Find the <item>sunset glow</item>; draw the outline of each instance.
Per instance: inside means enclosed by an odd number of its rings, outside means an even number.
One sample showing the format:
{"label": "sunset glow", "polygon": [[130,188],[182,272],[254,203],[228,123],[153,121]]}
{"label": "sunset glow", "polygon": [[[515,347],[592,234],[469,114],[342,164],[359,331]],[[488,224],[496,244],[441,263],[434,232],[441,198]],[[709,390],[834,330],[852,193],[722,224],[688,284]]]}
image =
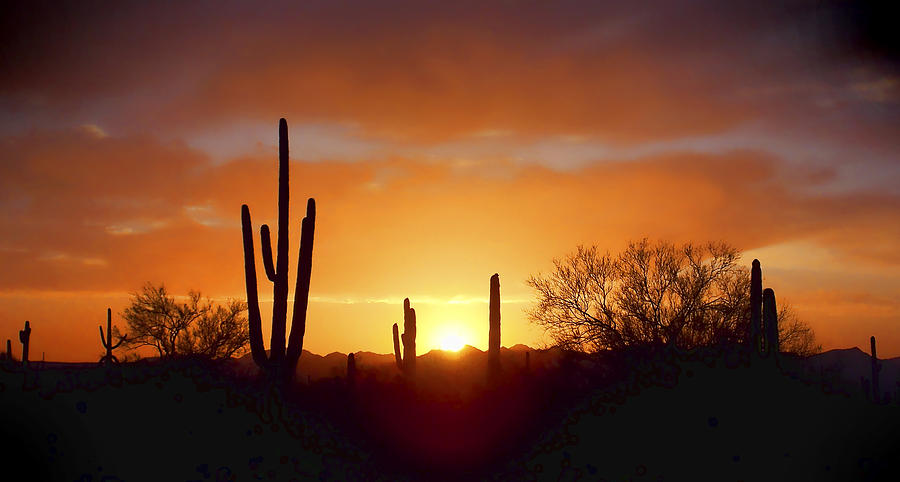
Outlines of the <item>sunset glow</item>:
{"label": "sunset glow", "polygon": [[466,344],[464,339],[459,335],[455,333],[446,333],[441,337],[440,344],[440,349],[447,351],[458,351]]}

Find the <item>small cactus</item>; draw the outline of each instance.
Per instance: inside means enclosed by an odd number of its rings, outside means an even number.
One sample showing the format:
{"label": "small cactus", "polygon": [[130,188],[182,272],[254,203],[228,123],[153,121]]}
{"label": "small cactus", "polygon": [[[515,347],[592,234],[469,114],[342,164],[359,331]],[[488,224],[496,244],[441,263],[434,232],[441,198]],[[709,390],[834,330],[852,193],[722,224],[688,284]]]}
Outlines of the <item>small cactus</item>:
{"label": "small cactus", "polygon": [[99,363],[103,364],[114,363],[119,363],[119,360],[112,354],[112,350],[116,349],[127,339],[127,335],[121,336],[118,343],[113,344],[112,339],[111,310],[109,307],[107,313],[107,330],[108,340],[104,336],[102,325],[99,327],[102,345],[106,348],[106,354],[100,359]]}
{"label": "small cactus", "polygon": [[12,361],[13,359],[12,351],[11,346],[11,340],[7,338],[6,345],[6,360],[8,361]]}
{"label": "small cactus", "polygon": [[494,379],[498,376],[500,369],[501,324],[500,311],[500,289],[499,274],[495,273],[490,279],[489,325],[488,369],[489,376]]}
{"label": "small cactus", "polygon": [[355,384],[356,374],[356,369],[355,356],[353,353],[349,353],[347,359],[347,380],[349,385],[352,386]]}
{"label": "small cactus", "polygon": [[[407,297],[404,301],[404,333],[400,336],[399,329],[397,322],[393,325],[392,330],[395,361],[399,370],[409,377],[415,376],[416,348],[415,342],[416,336],[416,319],[415,310],[410,307],[410,302]],[[402,340],[403,352],[401,357],[400,345]]]}
{"label": "small cactus", "polygon": [[19,331],[19,338],[23,346],[22,362],[23,366],[27,366],[28,362],[28,354],[30,341],[31,329],[29,321],[25,321],[24,329]]}
{"label": "small cactus", "polygon": [[873,401],[878,403],[880,399],[879,374],[881,367],[877,360],[876,345],[876,341],[874,336],[870,336],[871,358],[871,362],[872,384],[871,382]]}
{"label": "small cactus", "polygon": [[400,346],[400,341],[399,328],[397,323],[394,323],[392,328],[393,332],[393,343],[395,359],[396,365],[399,371],[403,372],[403,363]]}
{"label": "small cactus", "polygon": [[777,311],[774,290],[770,288],[766,288],[763,293],[763,323],[765,330],[765,353],[776,357],[780,351],[778,336],[778,328]]}

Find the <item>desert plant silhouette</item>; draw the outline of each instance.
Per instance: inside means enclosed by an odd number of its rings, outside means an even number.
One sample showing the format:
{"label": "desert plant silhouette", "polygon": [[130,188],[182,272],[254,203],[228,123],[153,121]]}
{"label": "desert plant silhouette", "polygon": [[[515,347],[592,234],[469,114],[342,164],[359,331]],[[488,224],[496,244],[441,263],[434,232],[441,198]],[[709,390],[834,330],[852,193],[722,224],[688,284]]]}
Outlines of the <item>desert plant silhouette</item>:
{"label": "desert plant silhouette", "polygon": [[774,290],[770,288],[766,288],[763,292],[763,305],[762,310],[764,330],[765,335],[764,352],[767,356],[778,356],[780,349],[778,335],[778,315]]}
{"label": "desert plant silhouette", "polygon": [[277,257],[274,264],[269,229],[264,223],[260,229],[262,258],[267,278],[274,283],[274,294],[270,350],[267,356],[262,340],[261,317],[259,307],[251,218],[249,208],[246,204],[242,204],[241,215],[248,310],[249,337],[253,361],[272,379],[284,382],[293,381],[302,349],[308,304],[315,222],[315,202],[313,198],[308,198],[306,214],[301,223],[301,234],[296,284],[294,298],[291,329],[286,350],[285,346],[288,288],[289,210],[289,164],[288,131],[286,120],[282,118],[279,122],[278,228]]}
{"label": "desert plant silhouette", "polygon": [[160,357],[197,356],[213,359],[228,358],[243,351],[248,343],[249,331],[243,315],[247,305],[241,300],[229,300],[224,306],[208,300],[203,303],[200,291],[190,290],[182,302],[168,292],[164,284],[156,285],[147,282],[140,292],[133,293],[130,303],[123,312],[123,317],[128,326],[129,334],[122,345],[133,349],[146,346],[156,349]]}
{"label": "desert plant silhouette", "polygon": [[877,403],[880,401],[880,393],[879,374],[881,367],[877,359],[875,335],[870,337],[872,384],[871,382],[872,394],[872,400]]}
{"label": "desert plant silhouette", "polygon": [[22,363],[23,367],[28,367],[28,355],[29,351],[30,339],[32,329],[31,329],[29,321],[25,321],[24,329],[19,331],[19,339],[23,346],[22,357]]}
{"label": "desert plant silhouette", "polygon": [[618,255],[600,253],[597,247],[578,246],[577,252],[553,260],[555,267],[550,273],[531,276],[526,282],[538,293],[537,305],[527,313],[532,322],[542,326],[557,347],[590,353],[640,346],[670,346],[681,349],[720,345],[743,345],[746,351],[761,357],[767,337],[773,349],[807,356],[817,351],[812,330],[797,318],[785,303],[779,311],[772,300],[771,307],[776,312],[769,323],[772,333],[767,334],[763,322],[763,298],[762,275],[759,260],[754,260],[750,270],[738,264],[741,252],[725,243],[687,244],[678,246],[666,241],[650,242],[646,238],[631,243]]}
{"label": "desert plant silhouette", "polygon": [[489,323],[488,375],[490,380],[495,380],[499,377],[500,371],[501,324],[500,313],[500,287],[499,274],[495,273],[490,279]]}
{"label": "desert plant silhouette", "polygon": [[[416,317],[415,310],[411,308],[409,298],[405,298],[403,306],[404,312],[404,333],[400,336],[397,322],[393,325],[392,330],[393,341],[395,360],[397,366],[407,377],[412,378],[415,376],[416,366]],[[400,351],[400,343],[402,339],[403,350],[402,357]]]}
{"label": "desert plant silhouette", "polygon": [[356,368],[355,357],[354,353],[349,353],[347,357],[347,381],[349,386],[354,386],[356,377]]}
{"label": "desert plant silhouette", "polygon": [[100,359],[99,363],[103,364],[114,363],[119,363],[118,358],[113,355],[112,351],[120,346],[120,345],[127,340],[127,334],[120,337],[118,343],[113,344],[112,340],[113,336],[111,321],[111,309],[107,308],[107,329],[108,341],[104,336],[102,325],[99,327],[101,338],[101,342],[106,350],[106,354]]}
{"label": "desert plant silhouette", "polygon": [[754,259],[752,263],[751,274],[750,299],[750,312],[751,310],[749,333],[748,341],[753,353],[759,353],[761,349],[762,338],[761,331],[762,317],[761,313],[762,303],[762,276],[760,263],[758,259]]}
{"label": "desert plant silhouette", "polygon": [[762,289],[762,280],[761,265],[758,259],[752,261],[750,298],[751,302],[751,316],[750,339],[754,354],[766,357],[772,356],[776,358],[780,351],[778,315],[774,290],[770,288]]}

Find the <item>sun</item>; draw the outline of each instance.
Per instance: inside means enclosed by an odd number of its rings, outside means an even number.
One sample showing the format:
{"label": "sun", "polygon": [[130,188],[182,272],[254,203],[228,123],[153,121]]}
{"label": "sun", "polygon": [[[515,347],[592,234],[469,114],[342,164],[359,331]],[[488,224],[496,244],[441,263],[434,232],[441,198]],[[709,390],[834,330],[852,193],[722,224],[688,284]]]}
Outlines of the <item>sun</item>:
{"label": "sun", "polygon": [[447,333],[442,335],[440,339],[440,349],[447,351],[459,351],[465,344],[463,338],[457,334],[453,333]]}

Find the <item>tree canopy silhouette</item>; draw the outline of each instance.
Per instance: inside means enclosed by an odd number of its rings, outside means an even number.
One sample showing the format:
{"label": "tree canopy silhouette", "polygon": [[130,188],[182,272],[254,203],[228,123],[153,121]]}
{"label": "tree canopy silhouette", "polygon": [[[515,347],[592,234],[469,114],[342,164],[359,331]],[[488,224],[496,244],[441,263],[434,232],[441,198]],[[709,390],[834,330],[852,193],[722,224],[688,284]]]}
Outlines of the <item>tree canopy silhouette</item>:
{"label": "tree canopy silhouette", "polygon": [[[646,239],[630,243],[619,255],[601,254],[596,246],[578,246],[576,252],[554,260],[554,268],[550,273],[531,276],[526,282],[537,292],[538,302],[528,315],[531,321],[543,327],[557,346],[578,351],[591,352],[649,344],[672,345],[685,349],[724,343],[742,343],[747,339],[750,325],[750,274],[747,268],[739,265],[740,251],[724,243],[686,244],[680,246],[664,241],[652,243]],[[807,355],[818,351],[812,330],[799,320],[787,304],[780,303],[779,328],[782,350]]]}
{"label": "tree canopy silhouette", "polygon": [[125,345],[132,349],[144,346],[154,347],[160,356],[197,355],[212,359],[227,358],[245,353],[249,342],[246,313],[247,304],[239,300],[228,300],[224,305],[216,304],[209,300],[203,301],[200,292],[190,290],[184,302],[178,303],[174,296],[170,295],[164,285],[155,286],[148,282],[139,293],[132,294],[131,303],[123,312],[129,331]]}

